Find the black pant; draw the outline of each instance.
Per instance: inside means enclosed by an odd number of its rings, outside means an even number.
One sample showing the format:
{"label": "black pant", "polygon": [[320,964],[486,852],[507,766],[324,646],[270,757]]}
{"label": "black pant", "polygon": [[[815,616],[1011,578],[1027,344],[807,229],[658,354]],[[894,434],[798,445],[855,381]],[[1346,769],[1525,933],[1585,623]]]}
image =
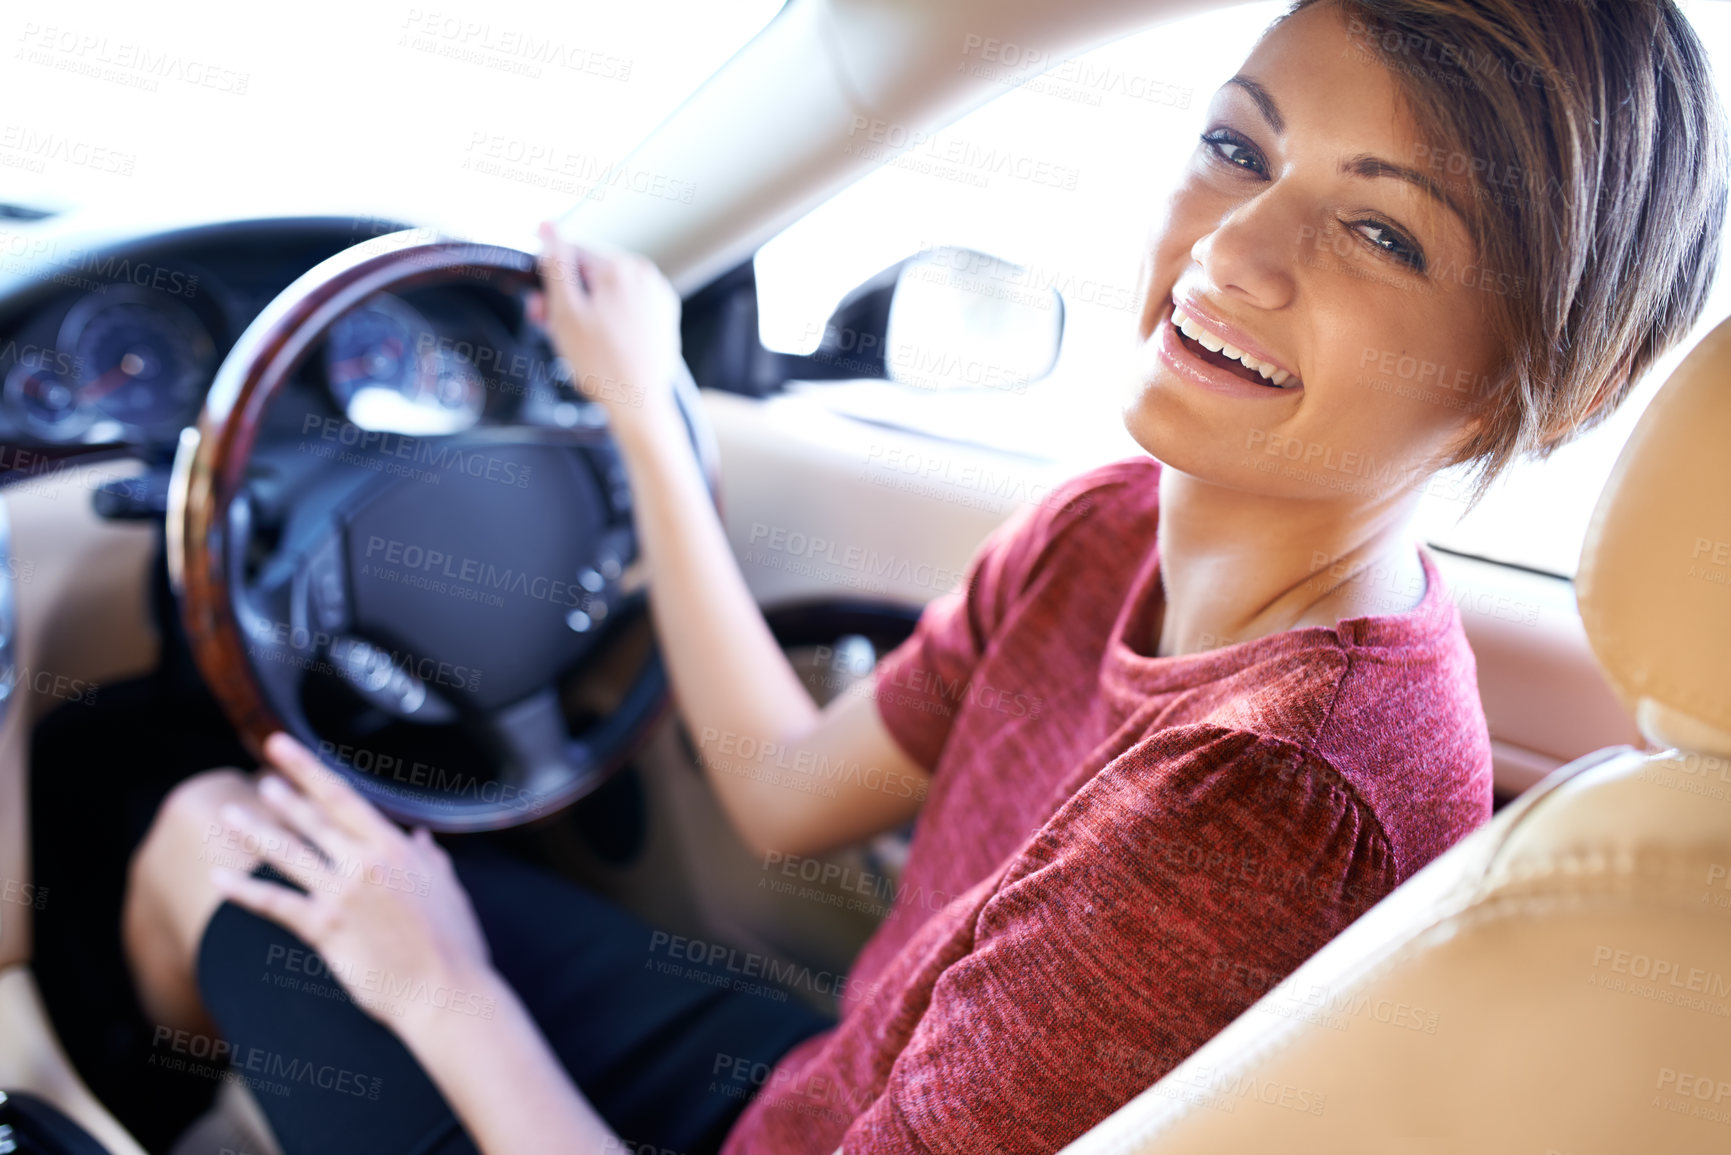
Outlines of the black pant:
{"label": "black pant", "polygon": [[[457,874],[472,900],[498,970],[521,998],[574,1082],[626,1145],[620,1151],[667,1150],[692,1155],[716,1151],[768,1068],[800,1041],[834,1023],[787,991],[722,967],[690,961],[691,949],[576,884],[492,848],[458,845],[451,849]],[[233,1077],[250,1086],[287,1155],[468,1155],[477,1149],[424,1071],[389,1029],[353,1004],[313,950],[285,929],[225,901],[212,918],[200,946],[196,971],[203,1001],[222,1030]],[[484,1013],[479,1002],[460,997],[450,1013]],[[254,873],[285,881],[267,866]]]}

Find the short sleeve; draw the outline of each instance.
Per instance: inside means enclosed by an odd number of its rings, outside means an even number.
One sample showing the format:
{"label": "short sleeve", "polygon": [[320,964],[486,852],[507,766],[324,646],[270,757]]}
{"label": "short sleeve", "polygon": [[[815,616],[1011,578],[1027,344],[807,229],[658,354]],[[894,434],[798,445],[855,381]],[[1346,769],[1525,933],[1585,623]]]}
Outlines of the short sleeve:
{"label": "short sleeve", "polygon": [[1341,777],[1320,758],[1280,741],[1212,725],[1167,730],[1121,756],[1064,806],[1010,871],[976,918],[972,948],[940,973],[925,1011],[890,1071],[883,1091],[846,1131],[847,1153],[1048,1152],[1064,1146],[1172,1069],[1394,886],[1394,862],[1379,823]]}
{"label": "short sleeve", "polygon": [[877,663],[874,695],[880,715],[894,740],[910,757],[930,771],[936,768],[959,704],[966,700],[968,683],[1013,604],[1024,593],[1035,570],[1074,525],[1097,510],[1111,485],[1131,482],[1131,469],[1151,461],[1117,463],[1092,470],[1053,488],[1041,501],[1022,505],[988,535],[971,560],[960,586],[927,604],[912,634]]}

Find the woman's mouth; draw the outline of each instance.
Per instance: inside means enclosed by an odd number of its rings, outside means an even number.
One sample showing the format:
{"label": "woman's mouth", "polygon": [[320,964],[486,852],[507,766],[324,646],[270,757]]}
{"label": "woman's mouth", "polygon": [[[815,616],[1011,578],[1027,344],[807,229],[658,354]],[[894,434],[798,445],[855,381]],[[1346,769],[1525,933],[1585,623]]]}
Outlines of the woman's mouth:
{"label": "woman's mouth", "polygon": [[1187,350],[1201,361],[1224,370],[1249,382],[1272,389],[1296,388],[1298,383],[1291,373],[1268,362],[1258,360],[1254,355],[1227,342],[1201,322],[1174,304],[1168,322],[1176,331],[1175,335]]}

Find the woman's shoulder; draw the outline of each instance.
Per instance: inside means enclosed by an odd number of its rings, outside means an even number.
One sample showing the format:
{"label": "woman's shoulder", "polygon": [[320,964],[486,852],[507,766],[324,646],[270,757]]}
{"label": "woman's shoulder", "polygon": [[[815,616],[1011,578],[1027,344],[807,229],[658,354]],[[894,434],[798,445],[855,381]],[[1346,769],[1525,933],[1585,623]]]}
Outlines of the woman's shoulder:
{"label": "woman's shoulder", "polygon": [[1000,527],[999,533],[1018,541],[1031,562],[1060,548],[1103,540],[1115,541],[1152,536],[1158,501],[1159,462],[1144,455],[1115,460],[1086,470],[1057,483],[1035,497]]}
{"label": "woman's shoulder", "polygon": [[[1029,494],[1029,499],[990,533],[978,555],[996,593],[1018,598],[1032,594],[1045,576],[1060,574],[1097,583],[1125,578],[1124,570],[1140,558],[1153,535],[1160,466],[1152,457],[1125,458],[1096,466]],[[1067,561],[1079,555],[1089,558],[1088,566],[1071,566]]]}
{"label": "woman's shoulder", "polygon": [[1489,818],[1492,804],[1492,750],[1477,682],[1475,661],[1459,616],[1451,603],[1430,629],[1415,625],[1405,645],[1346,646],[1347,666],[1335,689],[1327,716],[1313,740],[1312,746],[1351,781],[1388,827],[1403,878]]}
{"label": "woman's shoulder", "polygon": [[1237,873],[1234,856],[1221,859],[1219,850],[1234,848],[1248,862],[1275,863],[1290,857],[1311,882],[1357,874],[1370,902],[1396,883],[1399,871],[1397,839],[1387,830],[1387,815],[1359,789],[1357,781],[1312,744],[1253,725],[1207,721],[1159,729],[1142,737],[1111,766],[1095,790],[1116,791],[1122,798],[1111,824],[1133,831],[1163,857],[1218,863],[1229,873]]}
{"label": "woman's shoulder", "polygon": [[1416,612],[1403,629],[1388,621],[1371,644],[1352,629],[1303,631],[1290,647],[1279,647],[1223,685],[1213,701],[1197,702],[1194,720],[1254,735],[1265,747],[1289,754],[1301,750],[1306,761],[1340,783],[1386,833],[1401,879],[1489,818],[1491,803],[1491,751],[1472,654],[1457,614],[1444,614],[1439,624]]}
{"label": "woman's shoulder", "polygon": [[1137,454],[1094,466],[1053,487],[1048,504],[1055,508],[1075,507],[1075,512],[1083,513],[1099,511],[1115,514],[1149,511],[1157,507],[1159,478],[1162,467],[1158,460],[1146,454]]}

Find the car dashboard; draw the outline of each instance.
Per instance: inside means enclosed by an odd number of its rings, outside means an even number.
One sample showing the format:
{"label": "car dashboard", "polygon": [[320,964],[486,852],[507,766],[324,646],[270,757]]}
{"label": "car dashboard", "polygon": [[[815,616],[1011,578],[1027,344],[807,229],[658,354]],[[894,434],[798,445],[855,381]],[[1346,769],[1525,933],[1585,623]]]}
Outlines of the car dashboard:
{"label": "car dashboard", "polygon": [[[369,218],[313,218],[232,222],[151,233],[83,236],[74,231],[11,234],[0,259],[0,478],[15,479],[69,458],[122,452],[160,466],[172,460],[182,429],[194,424],[219,367],[239,336],[275,296],[318,263],[350,246],[402,226]],[[461,433],[483,421],[568,427],[598,420],[598,410],[578,397],[567,369],[523,316],[520,302],[483,288],[443,286],[395,295],[381,293],[338,320],[295,375],[301,413],[315,412],[350,431],[429,438]]]}

